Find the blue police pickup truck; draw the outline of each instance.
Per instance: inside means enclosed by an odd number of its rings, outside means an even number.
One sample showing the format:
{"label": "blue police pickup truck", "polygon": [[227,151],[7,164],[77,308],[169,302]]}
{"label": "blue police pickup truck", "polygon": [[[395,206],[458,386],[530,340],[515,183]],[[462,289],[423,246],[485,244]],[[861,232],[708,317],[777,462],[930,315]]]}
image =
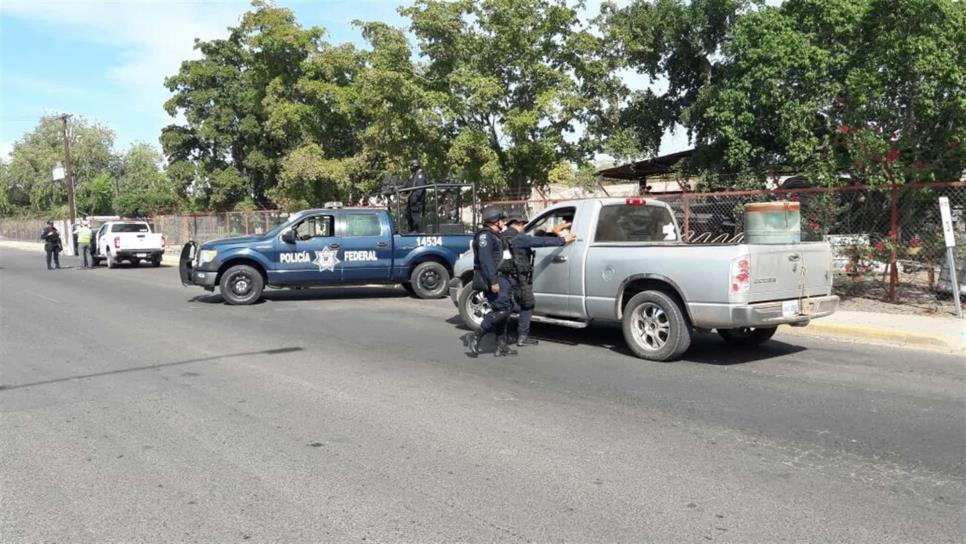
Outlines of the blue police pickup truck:
{"label": "blue police pickup truck", "polygon": [[461,253],[469,250],[472,234],[397,234],[393,218],[388,209],[360,208],[343,208],[334,202],[324,208],[301,211],[292,215],[285,223],[262,235],[215,240],[199,244],[190,242],[182,249],[180,271],[182,284],[200,286],[212,292],[216,285],[227,304],[244,305],[257,303],[266,287],[284,288],[357,284],[400,284],[418,298],[439,298],[446,295],[454,263]]}

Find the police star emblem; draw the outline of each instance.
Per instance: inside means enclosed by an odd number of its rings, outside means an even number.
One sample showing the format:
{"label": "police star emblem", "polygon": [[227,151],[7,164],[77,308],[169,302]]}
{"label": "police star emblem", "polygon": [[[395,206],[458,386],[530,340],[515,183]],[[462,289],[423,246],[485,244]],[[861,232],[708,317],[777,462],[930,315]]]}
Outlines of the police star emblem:
{"label": "police star emblem", "polygon": [[338,258],[338,250],[329,248],[328,247],[320,251],[315,251],[316,259],[312,262],[319,267],[319,272],[330,271],[334,271],[336,265],[337,265],[341,262]]}

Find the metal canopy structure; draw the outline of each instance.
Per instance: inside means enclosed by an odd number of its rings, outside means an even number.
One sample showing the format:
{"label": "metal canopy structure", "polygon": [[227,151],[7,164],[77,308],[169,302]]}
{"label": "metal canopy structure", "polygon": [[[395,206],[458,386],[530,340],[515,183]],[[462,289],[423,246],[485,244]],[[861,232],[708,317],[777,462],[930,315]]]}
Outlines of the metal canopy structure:
{"label": "metal canopy structure", "polygon": [[647,160],[630,163],[598,171],[598,175],[605,178],[638,181],[642,180],[649,176],[664,175],[673,172],[674,166],[683,159],[688,158],[695,152],[692,149],[657,157]]}

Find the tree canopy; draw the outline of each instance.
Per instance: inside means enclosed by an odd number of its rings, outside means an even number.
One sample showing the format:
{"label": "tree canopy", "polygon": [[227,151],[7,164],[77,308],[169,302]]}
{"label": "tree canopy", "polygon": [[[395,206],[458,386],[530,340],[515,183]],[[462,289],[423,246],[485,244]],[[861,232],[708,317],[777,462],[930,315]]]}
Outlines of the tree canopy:
{"label": "tree canopy", "polygon": [[[419,158],[431,179],[451,178],[476,182],[483,197],[528,196],[531,188],[553,183],[592,184],[594,164],[609,157],[622,160],[655,155],[667,130],[683,126],[696,150],[682,173],[701,177],[707,188],[760,188],[776,173],[804,174],[814,184],[958,180],[966,167],[966,4],[953,0],[788,0],[774,7],[755,0],[634,0],[621,7],[606,1],[597,14],[569,0],[419,0],[399,9],[409,28],[396,28],[379,21],[354,21],[364,45],[330,43],[323,28],[302,26],[292,11],[265,0],[257,0],[223,38],[195,42],[199,58],[185,61],[164,83],[172,93],[164,108],[176,121],[161,130],[162,156],[145,144],[116,155],[111,130],[78,118],[71,125],[79,210],[144,214],[176,209],[209,210],[261,207],[304,208],[335,199],[366,203],[386,180],[407,176],[406,163]],[[19,141],[1,170],[0,211],[57,209],[65,203],[65,185],[51,181],[49,172],[62,157],[59,119],[50,116]],[[650,82],[647,88],[632,90],[629,76]]]}
{"label": "tree canopy", "polygon": [[805,173],[813,182],[829,184],[844,182],[884,183],[911,180],[956,180],[962,174],[966,161],[962,145],[966,132],[966,44],[964,3],[950,0],[788,0],[779,6],[762,7],[738,0],[660,0],[654,3],[638,1],[623,9],[605,7],[604,16],[617,53],[623,55],[629,67],[669,82],[666,93],[636,92],[622,116],[643,149],[652,149],[665,129],[677,122],[686,127],[695,145],[695,156],[686,168],[703,175],[711,187],[758,186],[774,171]]}

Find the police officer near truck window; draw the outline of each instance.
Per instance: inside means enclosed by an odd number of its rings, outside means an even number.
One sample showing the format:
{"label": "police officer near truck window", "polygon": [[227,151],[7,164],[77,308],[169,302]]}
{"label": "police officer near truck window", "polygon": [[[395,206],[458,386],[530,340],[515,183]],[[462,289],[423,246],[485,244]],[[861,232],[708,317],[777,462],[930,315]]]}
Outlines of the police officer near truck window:
{"label": "police officer near truck window", "polygon": [[[420,225],[420,221],[424,213],[425,205],[425,188],[413,189],[409,194],[406,209],[406,216],[408,227],[410,232],[418,232]],[[426,185],[426,177],[419,160],[412,160],[410,163],[411,178],[410,179],[409,188],[421,187]]]}
{"label": "police officer near truck window", "polygon": [[513,266],[516,276],[514,296],[519,307],[517,346],[536,345],[537,341],[529,338],[530,322],[535,304],[535,298],[533,292],[533,270],[534,248],[545,247],[560,247],[575,240],[576,234],[571,232],[563,236],[562,231],[570,227],[572,223],[563,223],[553,228],[553,235],[539,236],[532,236],[523,232],[528,219],[522,214],[511,214],[507,221],[507,228],[504,234],[511,251]]}
{"label": "police officer near truck window", "polygon": [[466,334],[462,338],[472,357],[478,356],[480,340],[491,332],[497,335],[497,348],[494,356],[516,355],[516,351],[509,348],[506,332],[508,323],[513,309],[511,276],[506,273],[506,267],[501,265],[503,261],[510,259],[509,249],[501,233],[506,217],[501,208],[491,207],[484,210],[482,215],[483,227],[474,236],[472,244],[474,255],[474,272],[472,288],[483,292],[491,309],[484,317],[479,331]]}

